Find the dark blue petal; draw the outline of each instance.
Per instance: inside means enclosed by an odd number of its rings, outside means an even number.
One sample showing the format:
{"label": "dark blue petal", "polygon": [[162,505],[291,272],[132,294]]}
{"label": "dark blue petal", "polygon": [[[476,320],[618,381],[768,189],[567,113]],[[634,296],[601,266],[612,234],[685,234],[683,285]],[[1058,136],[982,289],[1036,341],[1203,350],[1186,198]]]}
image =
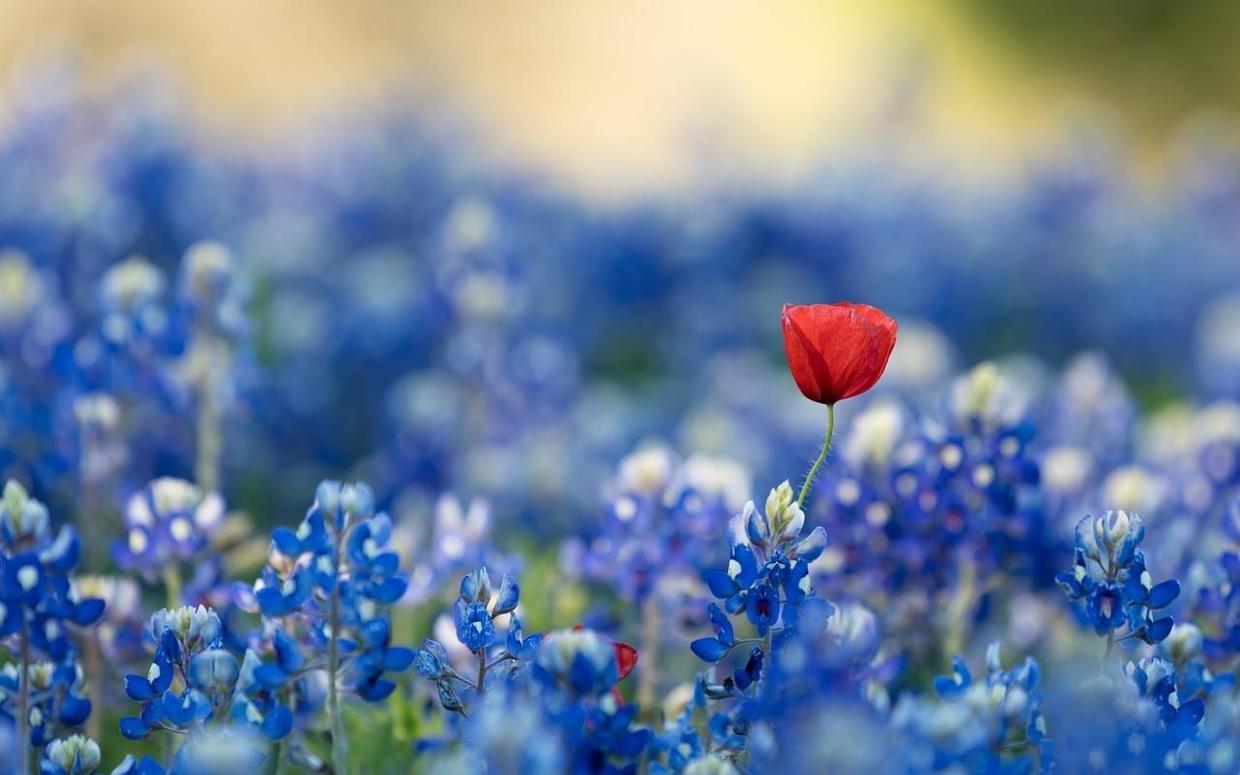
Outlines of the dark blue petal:
{"label": "dark blue petal", "polygon": [[721,599],[730,597],[740,589],[735,580],[728,576],[726,572],[716,569],[707,570],[703,575],[703,579],[714,596]]}
{"label": "dark blue petal", "polygon": [[413,649],[406,647],[394,647],[388,649],[384,655],[383,668],[385,671],[396,672],[402,672],[408,669],[414,660],[415,653]]}
{"label": "dark blue petal", "polygon": [[718,638],[700,638],[692,642],[690,647],[694,654],[705,662],[714,663],[720,660],[727,654],[730,649],[729,645],[722,643]]}
{"label": "dark blue petal", "polygon": [[119,727],[121,734],[126,738],[132,740],[140,740],[145,738],[151,729],[141,718],[133,717],[125,717],[120,720]]}
{"label": "dark blue petal", "polygon": [[156,695],[151,683],[147,678],[134,674],[130,674],[125,677],[125,690],[128,697],[132,700],[140,702],[152,699]]}
{"label": "dark blue petal", "polygon": [[1180,595],[1180,583],[1176,579],[1171,579],[1163,582],[1153,587],[1148,593],[1147,603],[1151,608],[1158,609],[1168,606]]}

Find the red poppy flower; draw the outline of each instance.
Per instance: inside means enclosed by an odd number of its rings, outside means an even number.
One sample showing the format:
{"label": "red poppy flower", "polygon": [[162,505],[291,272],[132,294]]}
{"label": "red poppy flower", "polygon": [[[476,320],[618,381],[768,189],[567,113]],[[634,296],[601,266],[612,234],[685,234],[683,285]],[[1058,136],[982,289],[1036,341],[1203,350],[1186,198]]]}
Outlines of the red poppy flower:
{"label": "red poppy flower", "polygon": [[864,393],[878,381],[885,369],[896,340],[897,323],[879,309],[864,304],[838,303],[834,304],[785,305],[782,312],[782,325],[787,359],[797,386],[806,397],[816,402],[829,404]]}

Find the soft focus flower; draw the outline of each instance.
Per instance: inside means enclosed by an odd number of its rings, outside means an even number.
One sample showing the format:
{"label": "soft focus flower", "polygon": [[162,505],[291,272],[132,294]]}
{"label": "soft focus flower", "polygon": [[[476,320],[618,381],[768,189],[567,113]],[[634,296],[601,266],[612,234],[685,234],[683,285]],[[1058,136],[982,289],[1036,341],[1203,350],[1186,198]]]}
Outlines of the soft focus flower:
{"label": "soft focus flower", "polygon": [[79,735],[74,735],[64,739],[54,741],[46,748],[46,757],[41,768],[43,775],[91,775],[100,764],[100,750],[97,742]]}

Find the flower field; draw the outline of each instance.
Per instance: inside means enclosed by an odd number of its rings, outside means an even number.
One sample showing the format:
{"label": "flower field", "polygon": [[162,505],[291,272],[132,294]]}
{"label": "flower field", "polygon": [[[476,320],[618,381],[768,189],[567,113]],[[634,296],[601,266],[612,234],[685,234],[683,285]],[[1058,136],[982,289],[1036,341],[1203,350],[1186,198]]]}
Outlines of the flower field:
{"label": "flower field", "polygon": [[165,83],[140,79],[93,94],[55,68],[10,90],[0,151],[0,772],[26,775],[276,773],[949,773],[1240,772],[1240,156],[1202,143],[1186,153],[1164,190],[1152,192],[1084,147],[985,185],[959,185],[912,166],[837,159],[786,191],[717,188],[603,208],[527,172],[490,161],[451,123],[401,103],[321,121],[279,141],[216,137]]}

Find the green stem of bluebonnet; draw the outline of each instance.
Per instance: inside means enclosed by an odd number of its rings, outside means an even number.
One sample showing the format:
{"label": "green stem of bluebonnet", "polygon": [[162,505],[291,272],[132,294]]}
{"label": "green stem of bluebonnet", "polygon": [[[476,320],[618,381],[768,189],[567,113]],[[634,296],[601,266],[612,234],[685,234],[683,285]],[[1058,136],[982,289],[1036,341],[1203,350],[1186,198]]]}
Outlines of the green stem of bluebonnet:
{"label": "green stem of bluebonnet", "polygon": [[216,372],[217,367],[222,369],[224,360],[221,356],[223,344],[209,333],[204,332],[199,335],[204,338],[200,362],[196,365],[199,370],[198,380],[197,445],[197,455],[195,463],[195,477],[199,486],[206,492],[215,492],[219,486],[222,441],[217,391]]}
{"label": "green stem of bluebonnet", "polygon": [[[99,638],[97,631],[93,628],[83,633],[83,669],[91,697],[96,698],[103,697],[103,660]],[[86,722],[87,737],[97,740],[101,738],[101,713],[91,713]]]}
{"label": "green stem of bluebonnet", "polygon": [[652,589],[643,603],[642,616],[643,621],[641,663],[639,672],[637,700],[639,707],[648,713],[654,713],[658,676],[657,672],[661,619],[659,607]]}
{"label": "green stem of bluebonnet", "polygon": [[[105,499],[99,495],[100,487],[83,474],[80,478],[82,489],[82,501],[77,513],[79,533],[83,547],[83,556],[88,570],[96,573],[104,571],[108,555],[108,541],[103,538],[101,527],[104,520],[110,518],[102,504]],[[89,456],[99,454],[87,449],[82,455]]]}
{"label": "green stem of bluebonnet", "polygon": [[339,578],[333,584],[330,602],[330,632],[328,648],[328,708],[331,726],[331,743],[333,766],[335,775],[348,775],[348,755],[346,734],[340,709],[337,682],[338,658],[338,632],[340,624],[340,615]]}
{"label": "green stem of bluebonnet", "polygon": [[166,601],[166,608],[172,610],[182,605],[183,581],[179,565],[172,561],[163,570],[163,580],[165,585]]}
{"label": "green stem of bluebonnet", "polygon": [[20,644],[18,718],[17,732],[18,764],[17,772],[21,775],[29,775],[31,746],[30,739],[30,710],[29,705],[30,691],[29,667],[30,663],[30,647],[29,626],[22,611],[23,620]]}
{"label": "green stem of bluebonnet", "polygon": [[772,631],[768,629],[761,639],[761,647],[764,662],[762,668],[760,684],[758,688],[762,695],[765,697],[770,685],[770,681],[768,677],[773,666],[773,635]]}
{"label": "green stem of bluebonnet", "polygon": [[819,456],[809,471],[800,490],[797,500],[798,506],[804,507],[804,502],[821,466],[824,462],[830,449],[833,437],[835,420],[834,404],[830,402],[827,406],[828,414],[828,423],[825,441]]}
{"label": "green stem of bluebonnet", "polygon": [[479,698],[485,693],[485,683],[488,667],[486,659],[486,649],[484,648],[478,652],[478,669],[476,683],[476,691]]}

